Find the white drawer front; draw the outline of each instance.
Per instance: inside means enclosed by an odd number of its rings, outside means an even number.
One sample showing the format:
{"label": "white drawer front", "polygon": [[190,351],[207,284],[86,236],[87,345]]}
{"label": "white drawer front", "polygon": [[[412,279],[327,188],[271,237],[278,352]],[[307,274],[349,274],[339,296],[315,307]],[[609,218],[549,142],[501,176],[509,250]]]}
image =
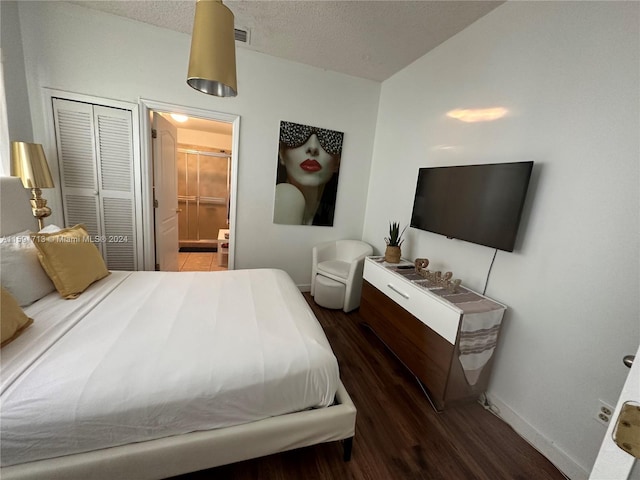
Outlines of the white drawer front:
{"label": "white drawer front", "polygon": [[436,332],[452,344],[455,344],[460,318],[460,313],[445,304],[433,294],[396,275],[382,267],[366,260],[364,270],[364,279]]}

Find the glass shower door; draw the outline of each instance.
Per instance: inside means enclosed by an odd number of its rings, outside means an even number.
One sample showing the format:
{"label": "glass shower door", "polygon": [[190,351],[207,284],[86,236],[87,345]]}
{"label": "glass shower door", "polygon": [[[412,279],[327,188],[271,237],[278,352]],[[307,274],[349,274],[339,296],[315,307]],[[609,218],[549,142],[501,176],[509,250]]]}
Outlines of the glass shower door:
{"label": "glass shower door", "polygon": [[217,240],[219,229],[227,228],[227,204],[228,192],[227,185],[228,181],[227,176],[227,169],[228,157],[222,157],[206,155],[200,155],[200,205],[199,209],[201,221],[200,222],[200,230],[201,236]]}
{"label": "glass shower door", "polygon": [[230,155],[226,154],[188,150],[178,150],[179,208],[183,209],[179,214],[180,242],[182,247],[213,247],[217,245],[218,230],[228,228],[228,208],[230,177]]}

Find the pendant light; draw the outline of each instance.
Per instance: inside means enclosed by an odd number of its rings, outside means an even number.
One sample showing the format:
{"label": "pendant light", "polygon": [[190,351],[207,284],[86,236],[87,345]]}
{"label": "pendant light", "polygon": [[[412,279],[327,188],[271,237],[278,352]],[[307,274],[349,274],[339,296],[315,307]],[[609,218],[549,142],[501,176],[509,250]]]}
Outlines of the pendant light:
{"label": "pendant light", "polygon": [[237,93],[235,50],[234,16],[230,9],[224,5],[221,0],[197,0],[196,5],[191,45],[187,82],[191,87],[206,94],[224,97],[235,97]]}

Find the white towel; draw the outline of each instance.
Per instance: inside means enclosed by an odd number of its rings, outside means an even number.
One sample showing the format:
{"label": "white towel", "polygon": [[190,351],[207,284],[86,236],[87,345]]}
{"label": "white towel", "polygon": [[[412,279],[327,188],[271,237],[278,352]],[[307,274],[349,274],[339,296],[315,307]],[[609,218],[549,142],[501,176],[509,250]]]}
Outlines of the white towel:
{"label": "white towel", "polygon": [[499,331],[504,313],[504,308],[490,311],[464,314],[461,326],[459,348],[460,350],[459,359],[462,365],[467,382],[471,385],[476,385],[483,368],[492,356],[496,346]]}

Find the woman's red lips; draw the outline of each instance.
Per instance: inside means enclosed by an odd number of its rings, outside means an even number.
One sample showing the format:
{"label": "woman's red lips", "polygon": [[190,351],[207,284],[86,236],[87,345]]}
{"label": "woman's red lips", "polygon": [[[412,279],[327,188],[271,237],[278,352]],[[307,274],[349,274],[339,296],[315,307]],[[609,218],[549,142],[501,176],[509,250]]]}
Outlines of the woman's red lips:
{"label": "woman's red lips", "polygon": [[322,169],[322,167],[316,160],[310,159],[306,160],[300,164],[300,166],[304,171],[311,172],[316,172]]}

